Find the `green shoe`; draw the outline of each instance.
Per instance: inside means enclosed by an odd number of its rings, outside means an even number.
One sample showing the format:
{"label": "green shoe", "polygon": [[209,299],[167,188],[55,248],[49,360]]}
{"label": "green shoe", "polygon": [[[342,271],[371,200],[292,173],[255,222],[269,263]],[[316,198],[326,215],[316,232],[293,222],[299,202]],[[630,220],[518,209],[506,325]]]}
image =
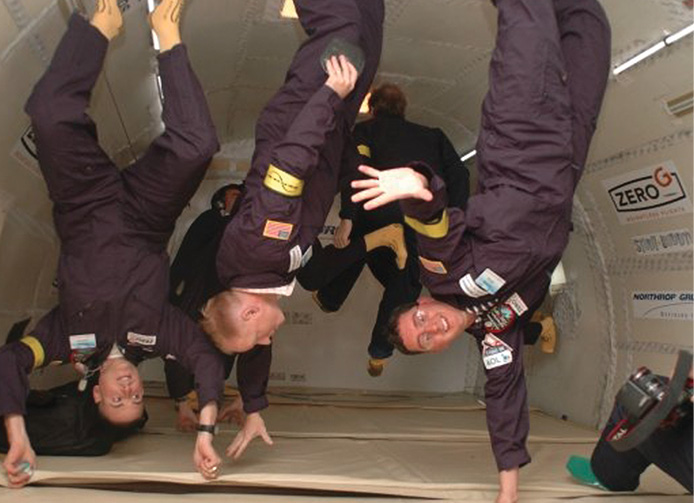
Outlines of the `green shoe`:
{"label": "green shoe", "polygon": [[587,458],[573,455],[569,459],[566,465],[566,467],[570,474],[578,481],[583,484],[606,490],[606,489],[600,482],[592,470],[590,460]]}

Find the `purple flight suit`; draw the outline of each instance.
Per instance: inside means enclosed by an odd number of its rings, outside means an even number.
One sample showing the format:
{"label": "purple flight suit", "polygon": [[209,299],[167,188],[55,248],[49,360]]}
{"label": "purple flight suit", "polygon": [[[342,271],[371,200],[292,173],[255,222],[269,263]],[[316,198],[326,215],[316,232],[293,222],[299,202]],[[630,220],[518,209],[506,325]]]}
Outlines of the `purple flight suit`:
{"label": "purple flight suit", "polygon": [[[0,415],[25,412],[25,402],[29,389],[27,376],[32,369],[54,362],[82,361],[93,367],[105,358],[115,343],[124,350],[126,358],[136,364],[147,358],[173,356],[194,375],[201,405],[222,399],[224,368],[222,357],[193,321],[167,301],[169,259],[165,249],[177,218],[199,184],[218,143],[202,90],[189,64],[185,47],[180,45],[158,56],[165,101],[162,116],[166,129],[137,161],[121,172],[98,145],[96,126],[86,113],[93,87],[101,71],[109,42],[81,16],[74,15],[46,73],[35,87],[26,107],[37,139],[39,162],[52,201],[55,225],[61,244],[58,275],[60,304],[40,320],[30,336],[0,348]],[[75,335],[95,339],[95,348],[75,348]]]}
{"label": "purple flight suit", "polygon": [[[238,213],[226,229],[217,256],[217,267],[220,281],[225,287],[266,288],[286,285],[292,282],[298,270],[301,257],[308,258],[307,253],[322,228],[341,180],[358,165],[356,149],[345,148],[360,106],[372,82],[380,59],[384,10],[383,0],[295,0],[299,21],[309,37],[298,50],[288,70],[284,84],[262,111],[256,126],[256,147],[249,173],[245,181],[246,191]],[[365,66],[352,93],[343,100],[325,84],[327,76],[320,64],[321,54],[335,36],[362,48],[365,56]],[[274,171],[276,184],[271,184],[269,178]]]}
{"label": "purple flight suit", "polygon": [[466,210],[447,208],[445,183],[425,165],[413,166],[428,177],[434,198],[431,202],[408,200],[400,204],[418,234],[422,281],[435,298],[479,316],[470,330],[484,355],[484,334],[489,330],[511,348],[512,361],[486,370],[487,380],[485,387],[488,426],[498,469],[503,470],[521,466],[531,461],[525,446],[529,428],[526,389],[522,362],[523,326],[546,293],[552,271],[558,263],[569,238],[573,194],[581,174],[607,82],[610,60],[610,27],[597,0],[498,0],[498,34],[490,65],[489,90],[483,104],[480,133],[477,146],[479,179],[477,193],[470,198]]}

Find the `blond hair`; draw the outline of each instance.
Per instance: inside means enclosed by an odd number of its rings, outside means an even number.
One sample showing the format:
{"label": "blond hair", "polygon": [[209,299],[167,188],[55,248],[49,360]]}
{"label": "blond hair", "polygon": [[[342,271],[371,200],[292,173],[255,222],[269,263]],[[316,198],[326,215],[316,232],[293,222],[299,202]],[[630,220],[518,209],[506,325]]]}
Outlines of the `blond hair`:
{"label": "blond hair", "polygon": [[222,352],[227,353],[225,349],[226,341],[234,337],[237,330],[234,319],[235,312],[238,307],[238,301],[232,292],[228,291],[224,291],[208,300],[201,312],[202,316],[200,323],[201,327],[207,334],[216,347]]}

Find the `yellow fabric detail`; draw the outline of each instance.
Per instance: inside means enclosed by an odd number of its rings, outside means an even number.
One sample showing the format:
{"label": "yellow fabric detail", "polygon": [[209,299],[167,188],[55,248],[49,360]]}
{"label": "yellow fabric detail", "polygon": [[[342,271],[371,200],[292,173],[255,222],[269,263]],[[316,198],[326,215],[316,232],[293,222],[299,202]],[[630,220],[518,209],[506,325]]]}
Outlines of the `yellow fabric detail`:
{"label": "yellow fabric detail", "polygon": [[271,190],[288,197],[297,197],[301,195],[304,187],[304,181],[270,164],[264,180],[264,185]]}
{"label": "yellow fabric detail", "polygon": [[371,151],[369,146],[362,144],[361,144],[357,146],[357,148],[358,152],[362,155],[366,157],[371,157]]}
{"label": "yellow fabric detail", "polygon": [[45,358],[45,353],[43,347],[39,341],[39,340],[32,336],[26,336],[22,338],[21,337],[20,342],[24,344],[30,348],[33,354],[34,358],[34,362],[33,369],[39,368],[43,365]]}
{"label": "yellow fabric detail", "polygon": [[405,223],[408,225],[418,233],[433,239],[439,239],[444,237],[447,235],[449,227],[449,218],[445,209],[442,215],[438,221],[431,223],[425,223],[410,217],[405,216]]}

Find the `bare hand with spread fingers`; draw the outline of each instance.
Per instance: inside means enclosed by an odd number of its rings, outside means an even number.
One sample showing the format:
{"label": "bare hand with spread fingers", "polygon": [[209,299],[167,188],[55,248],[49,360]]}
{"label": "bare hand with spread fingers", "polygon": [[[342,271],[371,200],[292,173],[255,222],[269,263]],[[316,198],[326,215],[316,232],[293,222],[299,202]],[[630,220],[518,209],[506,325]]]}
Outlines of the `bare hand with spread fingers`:
{"label": "bare hand with spread fingers", "polygon": [[332,56],[326,63],[328,78],[325,84],[336,92],[341,99],[344,99],[354,88],[358,77],[358,73],[356,69],[345,56],[341,55],[338,57]]}
{"label": "bare hand with spread fingers", "polygon": [[235,459],[239,459],[251,441],[255,438],[259,436],[269,445],[273,445],[273,441],[267,432],[264,421],[259,412],[248,414],[244,426],[227,449],[226,455]]}
{"label": "bare hand with spread fingers", "polygon": [[352,196],[352,201],[356,203],[365,201],[364,210],[371,210],[385,205],[396,200],[409,199],[420,199],[426,201],[431,201],[433,196],[428,187],[428,180],[421,174],[408,167],[395,168],[381,171],[365,165],[361,165],[358,170],[370,177],[369,179],[352,181],[351,186],[356,189],[361,189]]}

